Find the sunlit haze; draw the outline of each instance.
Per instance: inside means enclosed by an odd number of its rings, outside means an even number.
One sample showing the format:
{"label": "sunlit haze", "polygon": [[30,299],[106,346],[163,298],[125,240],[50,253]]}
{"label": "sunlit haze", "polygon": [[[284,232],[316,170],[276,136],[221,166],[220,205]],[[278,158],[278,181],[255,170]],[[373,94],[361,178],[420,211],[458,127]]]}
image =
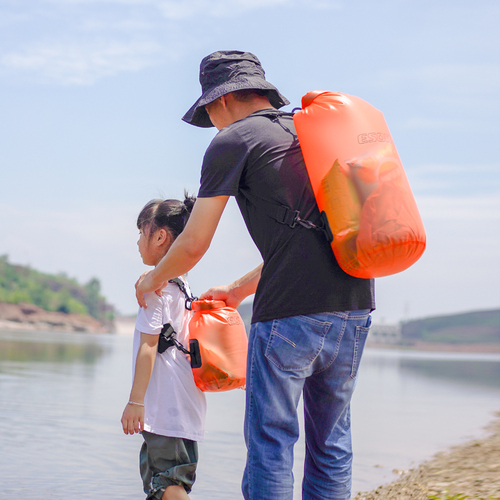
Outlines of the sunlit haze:
{"label": "sunlit haze", "polygon": [[[428,247],[421,260],[403,274],[376,280],[377,306],[374,320],[390,322],[433,315],[500,307],[500,5],[496,0],[344,1],[312,0],[0,0],[0,188],[0,254],[7,254],[11,263],[27,265],[46,273],[65,273],[83,283],[95,276],[101,280],[103,294],[123,315],[136,312],[134,282],[145,269],[137,250],[136,217],[143,205],[152,198],[182,198],[184,188],[197,194],[203,153],[216,131],[189,126],[180,119],[201,93],[197,77],[201,58],[215,50],[234,49],[254,52],[262,62],[267,78],[292,102],[287,111],[300,106],[301,96],[314,89],[339,91],[362,97],[384,113],[416,198],[427,231]],[[188,276],[195,294],[200,294],[210,286],[231,282],[261,262],[233,200],[227,208],[209,252]]]}

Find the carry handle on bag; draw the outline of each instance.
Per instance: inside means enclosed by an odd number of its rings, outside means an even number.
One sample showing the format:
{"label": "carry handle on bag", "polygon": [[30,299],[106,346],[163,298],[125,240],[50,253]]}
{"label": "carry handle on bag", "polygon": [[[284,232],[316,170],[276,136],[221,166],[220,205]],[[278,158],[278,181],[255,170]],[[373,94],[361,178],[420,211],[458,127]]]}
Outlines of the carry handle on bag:
{"label": "carry handle on bag", "polygon": [[189,334],[190,342],[197,341],[199,350],[198,354],[202,365],[193,369],[194,380],[198,388],[205,392],[224,391],[245,387],[246,381],[246,363],[248,343],[245,327],[242,319],[238,312],[233,308],[226,306],[225,302],[214,300],[194,300],[191,305],[193,314],[189,324]]}
{"label": "carry handle on bag", "polygon": [[293,115],[298,138],[319,210],[325,213],[333,235],[332,248],[339,265],[347,273],[358,278],[373,278],[391,275],[405,270],[417,261],[425,250],[426,238],[424,227],[413,195],[394,143],[382,113],[365,101],[357,97],[342,93],[323,91],[313,91],[302,97],[302,109]]}

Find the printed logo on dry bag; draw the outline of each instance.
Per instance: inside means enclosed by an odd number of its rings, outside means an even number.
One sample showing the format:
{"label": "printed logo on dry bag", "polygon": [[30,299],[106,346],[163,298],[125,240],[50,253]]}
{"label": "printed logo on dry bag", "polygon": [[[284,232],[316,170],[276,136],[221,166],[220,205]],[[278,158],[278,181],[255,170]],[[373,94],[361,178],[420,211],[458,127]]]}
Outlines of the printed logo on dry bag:
{"label": "printed logo on dry bag", "polygon": [[363,133],[358,135],[358,143],[363,144],[375,142],[392,142],[392,138],[391,138],[390,134],[387,134],[379,132],[374,132],[370,133]]}

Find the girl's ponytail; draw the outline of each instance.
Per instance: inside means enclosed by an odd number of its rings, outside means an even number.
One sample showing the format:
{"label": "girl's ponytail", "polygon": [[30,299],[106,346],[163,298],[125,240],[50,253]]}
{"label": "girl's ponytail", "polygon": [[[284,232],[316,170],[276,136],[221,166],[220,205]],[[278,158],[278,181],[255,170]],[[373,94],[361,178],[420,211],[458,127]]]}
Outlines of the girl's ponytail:
{"label": "girl's ponytail", "polygon": [[186,190],[184,193],[185,198],[184,200],[184,204],[189,214],[192,212],[193,207],[196,200],[196,197],[194,196],[189,196]]}
{"label": "girl's ponytail", "polygon": [[137,224],[138,229],[147,232],[149,237],[159,229],[167,229],[175,240],[183,230],[188,220],[196,200],[196,196],[190,196],[185,190],[183,202],[174,199],[164,200],[152,200],[145,205],[138,216]]}

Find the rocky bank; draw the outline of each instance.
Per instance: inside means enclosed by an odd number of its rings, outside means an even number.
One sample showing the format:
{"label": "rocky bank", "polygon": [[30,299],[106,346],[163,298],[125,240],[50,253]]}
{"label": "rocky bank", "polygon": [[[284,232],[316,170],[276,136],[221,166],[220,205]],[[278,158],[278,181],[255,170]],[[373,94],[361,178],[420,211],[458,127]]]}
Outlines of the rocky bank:
{"label": "rocky bank", "polygon": [[111,324],[105,324],[90,316],[46,311],[35,305],[22,303],[18,304],[0,303],[0,329],[17,330],[48,331],[102,333],[110,333],[114,331],[114,326]]}
{"label": "rocky bank", "polygon": [[432,459],[423,463],[417,468],[407,471],[397,480],[387,485],[381,486],[370,492],[358,493],[354,500],[475,500],[500,499],[500,412],[497,418],[489,427],[489,435],[484,438],[471,441],[438,454]]}

